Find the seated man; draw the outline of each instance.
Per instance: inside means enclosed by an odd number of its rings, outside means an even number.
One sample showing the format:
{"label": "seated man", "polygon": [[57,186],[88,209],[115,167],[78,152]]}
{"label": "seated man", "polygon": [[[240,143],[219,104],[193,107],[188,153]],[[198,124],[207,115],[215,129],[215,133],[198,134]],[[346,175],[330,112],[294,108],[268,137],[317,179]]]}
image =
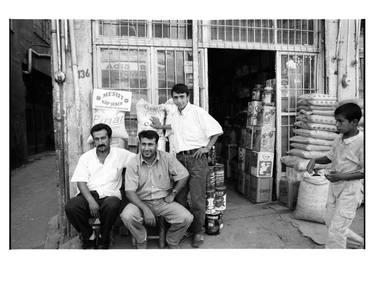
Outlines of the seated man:
{"label": "seated man", "polygon": [[81,156],[71,180],[71,182],[77,182],[79,191],[78,195],[68,201],[65,210],[69,222],[81,233],[82,243],[82,249],[95,248],[95,234],[89,224],[89,217],[99,218],[101,225],[98,249],[108,249],[110,240],[110,231],[120,211],[121,195],[120,189],[122,182],[122,170],[127,167],[129,160],[135,156],[135,154],[124,149],[110,146],[112,131],[108,125],[101,123],[93,126],[90,133],[93,138],[95,148],[88,151]]}
{"label": "seated man", "polygon": [[[169,248],[179,248],[179,243],[193,219],[192,214],[181,205],[174,201],[176,194],[184,187],[188,180],[189,176],[188,172],[178,160],[172,155],[166,152],[157,150],[157,145],[159,137],[157,131],[149,130],[139,132],[140,149],[140,153],[130,161],[127,167],[125,177],[125,187],[126,195],[130,202],[121,213],[120,217],[135,239],[137,244],[137,249],[147,249],[147,233],[143,222],[147,225],[156,225],[155,216],[163,216],[167,222],[171,224],[166,236],[166,241]],[[175,187],[171,184],[171,179],[176,182]]]}

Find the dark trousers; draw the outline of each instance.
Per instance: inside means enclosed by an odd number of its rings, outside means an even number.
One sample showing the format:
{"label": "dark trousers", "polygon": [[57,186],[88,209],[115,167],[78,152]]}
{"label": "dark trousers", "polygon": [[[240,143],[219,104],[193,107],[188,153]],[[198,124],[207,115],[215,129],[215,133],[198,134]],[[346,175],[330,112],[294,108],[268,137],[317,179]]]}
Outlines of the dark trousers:
{"label": "dark trousers", "polygon": [[[206,182],[208,170],[208,163],[207,156],[205,155],[198,159],[194,159],[192,155],[183,155],[177,155],[177,159],[183,164],[188,171],[190,175],[188,184],[176,195],[176,201],[182,205],[190,210],[194,217],[194,219],[189,229],[195,234],[204,232],[205,213],[206,203]],[[187,200],[187,196],[190,191],[191,203],[190,209],[188,207]]]}
{"label": "dark trousers", "polygon": [[[89,224],[89,218],[93,217],[91,216],[88,203],[81,193],[77,195],[77,196],[69,200],[65,208],[66,215],[69,221],[74,227],[77,231],[81,233],[84,240],[88,240],[91,235],[93,231],[91,226]],[[110,232],[112,227],[115,222],[120,210],[121,200],[114,196],[110,196],[99,199],[98,193],[95,190],[90,192],[100,207],[99,212],[99,217],[101,224],[100,232],[101,236],[101,240],[105,243],[109,243],[110,237]]]}

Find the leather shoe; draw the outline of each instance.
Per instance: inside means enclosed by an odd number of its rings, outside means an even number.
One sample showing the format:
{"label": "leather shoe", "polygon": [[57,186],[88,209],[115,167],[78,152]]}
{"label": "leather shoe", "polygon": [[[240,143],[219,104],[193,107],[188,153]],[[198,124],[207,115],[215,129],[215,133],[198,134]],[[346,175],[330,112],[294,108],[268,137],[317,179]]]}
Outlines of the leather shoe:
{"label": "leather shoe", "polygon": [[204,240],[204,235],[202,234],[194,234],[192,243],[192,247],[197,248],[198,248],[203,244]]}

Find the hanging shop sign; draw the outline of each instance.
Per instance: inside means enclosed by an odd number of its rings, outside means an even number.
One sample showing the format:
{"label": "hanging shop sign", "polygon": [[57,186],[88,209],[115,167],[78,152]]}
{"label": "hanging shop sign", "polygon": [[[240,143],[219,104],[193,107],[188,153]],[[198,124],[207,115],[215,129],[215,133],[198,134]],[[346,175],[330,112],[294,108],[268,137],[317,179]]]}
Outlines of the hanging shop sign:
{"label": "hanging shop sign", "polygon": [[132,93],[128,91],[110,90],[98,89],[94,89],[93,94],[93,108],[105,108],[114,109],[122,111],[130,111],[131,107],[131,103]]}

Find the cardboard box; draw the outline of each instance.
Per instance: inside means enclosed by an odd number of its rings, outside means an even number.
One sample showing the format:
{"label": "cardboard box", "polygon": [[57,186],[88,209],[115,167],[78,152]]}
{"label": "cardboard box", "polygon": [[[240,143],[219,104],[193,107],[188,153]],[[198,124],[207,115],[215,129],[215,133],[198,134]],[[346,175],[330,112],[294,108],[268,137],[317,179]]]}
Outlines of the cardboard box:
{"label": "cardboard box", "polygon": [[238,170],[242,172],[246,171],[245,170],[245,163],[246,153],[246,149],[243,147],[238,147]]}
{"label": "cardboard box", "polygon": [[291,210],[294,210],[296,206],[298,196],[298,192],[300,183],[300,181],[288,181],[287,177],[283,177],[280,179],[279,186],[279,202],[286,206]]}
{"label": "cardboard box", "polygon": [[250,126],[246,128],[245,141],[245,148],[248,149],[252,149],[253,145],[254,126]]}
{"label": "cardboard box", "polygon": [[257,120],[256,125],[260,126],[264,126],[275,127],[276,113],[276,107],[274,106],[267,105],[263,105],[260,110],[259,114],[257,116]]}
{"label": "cardboard box", "polygon": [[247,190],[246,192],[246,196],[251,202],[256,203],[264,203],[272,201],[272,194],[273,178],[261,178],[251,175],[250,176],[250,185],[245,186]]}
{"label": "cardboard box", "polygon": [[246,129],[247,131],[246,126],[245,128],[241,128],[240,131],[239,146],[244,147],[245,147],[246,139]]}
{"label": "cardboard box", "polygon": [[248,102],[248,111],[247,122],[247,126],[253,126],[258,125],[258,119],[260,118],[259,116],[262,109],[262,102],[258,101],[250,101],[252,102]]}
{"label": "cardboard box", "polygon": [[251,167],[250,171],[252,176],[253,175],[259,177],[272,177],[273,173],[273,169],[274,153],[266,152],[260,152],[252,151],[251,154]]}
{"label": "cardboard box", "polygon": [[245,171],[250,174],[251,166],[251,152],[253,152],[249,149],[246,149],[245,156]]}
{"label": "cardboard box", "polygon": [[253,134],[252,149],[253,151],[262,152],[274,152],[275,140],[275,136],[276,132],[274,127],[255,126],[254,128],[253,126]]}
{"label": "cardboard box", "polygon": [[245,195],[246,191],[246,173],[241,171],[239,171],[238,179],[237,184],[237,190],[240,194]]}

